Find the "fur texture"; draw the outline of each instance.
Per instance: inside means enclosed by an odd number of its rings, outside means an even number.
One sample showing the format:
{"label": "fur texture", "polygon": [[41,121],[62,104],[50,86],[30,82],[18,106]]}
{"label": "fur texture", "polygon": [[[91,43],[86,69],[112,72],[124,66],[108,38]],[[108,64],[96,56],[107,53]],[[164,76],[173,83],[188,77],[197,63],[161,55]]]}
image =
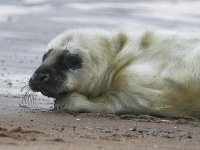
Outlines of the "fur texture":
{"label": "fur texture", "polygon": [[168,35],[160,33],[144,32],[129,34],[123,33],[109,32],[98,29],[79,29],[65,32],[58,36],[50,42],[48,47],[51,51],[40,67],[54,69],[55,60],[63,50],[67,50],[71,54],[79,55],[82,60],[82,67],[78,69],[69,69],[64,72],[65,76],[61,78],[58,73],[57,78],[62,81],[55,87],[54,92],[51,96],[56,98],[55,103],[55,109],[64,109],[77,112],[102,112],[120,114],[128,113],[157,115],[166,116],[179,116],[186,115],[199,117],[200,111],[200,39],[183,37],[174,34]]}

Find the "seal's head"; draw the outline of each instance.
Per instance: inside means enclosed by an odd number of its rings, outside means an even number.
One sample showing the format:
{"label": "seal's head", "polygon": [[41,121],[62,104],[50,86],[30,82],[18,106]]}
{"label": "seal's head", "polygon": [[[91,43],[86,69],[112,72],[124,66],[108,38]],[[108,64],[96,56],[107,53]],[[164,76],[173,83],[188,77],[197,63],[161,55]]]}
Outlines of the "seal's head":
{"label": "seal's head", "polygon": [[29,85],[32,91],[37,92],[41,92],[43,95],[56,98],[63,94],[70,92],[77,91],[75,92],[80,92],[84,90],[90,90],[91,86],[93,86],[100,79],[97,77],[102,75],[102,67],[108,67],[105,65],[106,59],[102,50],[106,46],[102,46],[102,37],[106,34],[98,31],[79,30],[75,30],[77,31],[72,31],[66,32],[58,36],[51,41],[48,46],[48,51],[44,54],[42,63],[32,76],[29,81]]}
{"label": "seal's head", "polygon": [[[43,61],[42,65],[38,68],[30,79],[29,81],[29,85],[32,90],[36,92],[40,92],[44,95],[51,97],[55,97],[62,93],[67,92],[71,90],[70,87],[65,85],[68,78],[67,74],[71,74],[69,72],[74,72],[77,70],[82,68],[82,60],[81,56],[78,55],[80,54],[71,54],[68,50],[56,51],[52,49],[50,49],[43,57]],[[68,84],[72,84],[74,83],[70,83]]]}

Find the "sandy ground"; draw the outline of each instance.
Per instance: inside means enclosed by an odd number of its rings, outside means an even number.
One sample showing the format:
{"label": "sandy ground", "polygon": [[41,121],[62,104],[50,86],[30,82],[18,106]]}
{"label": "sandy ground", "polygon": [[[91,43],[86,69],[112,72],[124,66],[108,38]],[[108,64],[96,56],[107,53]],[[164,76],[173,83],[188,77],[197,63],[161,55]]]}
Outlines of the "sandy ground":
{"label": "sandy ground", "polygon": [[82,27],[102,27],[108,29],[125,29],[131,32],[135,30],[150,28],[169,31],[197,33],[200,33],[200,11],[199,13],[200,3],[198,0],[170,0],[166,1],[158,0],[152,0],[151,2],[147,0],[140,0],[136,1],[126,0],[121,1],[117,0],[102,0],[98,2],[90,0],[85,1],[77,0],[16,0],[10,1],[4,0],[0,0],[0,150],[47,150],[84,149],[88,150],[99,149],[162,149],[197,150],[200,146],[200,120],[188,117],[182,118],[159,118],[151,116],[142,116],[126,115],[120,116],[104,114],[70,114],[62,112],[56,112],[52,111],[53,105],[53,100],[34,93],[29,92],[30,99],[23,99],[26,89],[20,90],[26,83],[33,72],[41,62],[42,55],[45,51],[46,43],[57,34],[67,29]]}
{"label": "sandy ground", "polygon": [[199,149],[200,141],[200,125],[199,120],[192,118],[158,118],[150,116],[144,116],[125,115],[119,116],[104,114],[69,114],[62,112],[54,112],[49,110],[33,109],[21,107],[12,104],[21,103],[21,99],[13,96],[9,97],[1,96],[1,102],[6,105],[1,105],[0,110],[1,117],[0,118],[1,122],[0,135],[0,149],[5,150],[16,149],[14,150],[33,149],[39,149],[43,150],[48,149],[52,150],[57,149],[87,149],[85,150],[94,149],[160,149],[177,149],[184,150],[182,149],[190,150]]}

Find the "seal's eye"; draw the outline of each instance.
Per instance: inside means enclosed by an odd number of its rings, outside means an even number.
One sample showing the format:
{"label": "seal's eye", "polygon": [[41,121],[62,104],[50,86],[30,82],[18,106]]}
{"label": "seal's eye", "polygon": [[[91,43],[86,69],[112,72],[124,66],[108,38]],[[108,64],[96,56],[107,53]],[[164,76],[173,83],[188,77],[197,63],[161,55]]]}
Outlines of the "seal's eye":
{"label": "seal's eye", "polygon": [[68,55],[67,56],[67,65],[70,69],[75,70],[76,69],[80,69],[82,65],[82,60],[79,55],[75,54],[70,54]]}

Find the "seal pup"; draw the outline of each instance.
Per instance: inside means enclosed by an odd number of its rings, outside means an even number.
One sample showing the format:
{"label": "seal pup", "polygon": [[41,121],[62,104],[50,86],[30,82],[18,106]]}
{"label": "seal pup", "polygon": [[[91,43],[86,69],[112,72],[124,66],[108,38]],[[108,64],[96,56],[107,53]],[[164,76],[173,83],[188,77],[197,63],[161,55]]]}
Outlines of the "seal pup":
{"label": "seal pup", "polygon": [[129,34],[121,32],[110,32],[100,29],[79,29],[64,32],[53,39],[48,45],[48,51],[44,54],[42,63],[29,80],[29,85],[32,90],[36,92],[40,92],[46,96],[55,98],[55,109],[67,110],[77,112],[99,112],[119,114],[131,113],[136,114],[146,114],[162,116],[180,116],[184,115],[195,116],[199,116],[200,110],[200,38],[181,36],[174,34],[167,34],[150,32],[146,31]]}

